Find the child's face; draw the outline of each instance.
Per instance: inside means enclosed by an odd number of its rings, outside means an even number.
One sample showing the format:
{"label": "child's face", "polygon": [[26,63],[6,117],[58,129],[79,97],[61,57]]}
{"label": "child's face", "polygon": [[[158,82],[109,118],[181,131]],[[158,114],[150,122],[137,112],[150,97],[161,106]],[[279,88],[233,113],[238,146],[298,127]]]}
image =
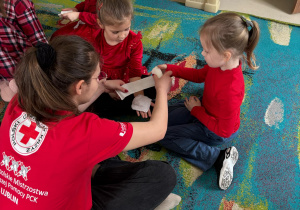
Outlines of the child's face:
{"label": "child's face", "polygon": [[226,59],[224,55],[219,53],[211,44],[211,46],[207,46],[206,37],[202,35],[201,37],[200,35],[200,41],[203,48],[203,50],[201,54],[203,55],[206,62],[209,66],[213,68],[218,68],[219,66],[222,70],[222,68],[226,63]]}
{"label": "child's face", "polygon": [[108,44],[113,46],[118,44],[122,42],[128,35],[130,30],[131,24],[131,18],[129,17],[125,19],[125,20],[122,24],[114,25],[102,25],[102,27],[104,30],[104,36]]}

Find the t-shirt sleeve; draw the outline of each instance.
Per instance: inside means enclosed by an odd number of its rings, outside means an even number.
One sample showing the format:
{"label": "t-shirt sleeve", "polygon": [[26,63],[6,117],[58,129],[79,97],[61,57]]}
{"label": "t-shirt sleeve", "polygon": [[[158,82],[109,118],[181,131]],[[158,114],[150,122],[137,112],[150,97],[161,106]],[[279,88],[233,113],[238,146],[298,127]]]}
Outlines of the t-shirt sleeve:
{"label": "t-shirt sleeve", "polygon": [[136,44],[134,48],[131,51],[130,55],[129,70],[129,76],[130,78],[135,77],[141,77],[142,73],[141,72],[142,65],[143,51],[143,46],[141,41],[139,40]]}
{"label": "t-shirt sleeve", "polygon": [[88,160],[94,165],[101,161],[117,155],[126,147],[132,136],[133,128],[131,124],[123,122],[118,122],[106,119],[102,119],[95,115],[94,119],[90,120],[89,123],[91,127],[90,132],[92,132],[89,142],[89,149],[88,153],[89,157]]}

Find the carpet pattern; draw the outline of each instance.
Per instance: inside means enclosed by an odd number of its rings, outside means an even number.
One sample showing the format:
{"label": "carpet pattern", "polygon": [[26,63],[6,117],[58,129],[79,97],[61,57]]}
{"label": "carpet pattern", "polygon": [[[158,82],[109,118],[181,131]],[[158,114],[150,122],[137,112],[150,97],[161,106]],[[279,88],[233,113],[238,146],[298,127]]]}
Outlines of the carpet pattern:
{"label": "carpet pattern", "polygon": [[[175,154],[164,149],[158,143],[120,154],[122,159],[132,161],[139,161],[149,159],[165,160],[171,163],[177,173],[178,183],[173,192],[182,197],[182,202],[175,208],[184,210],[197,209],[300,209],[300,172],[299,168],[300,134],[300,58],[300,28],[254,17],[244,14],[247,18],[257,21],[261,28],[261,39],[255,51],[257,62],[260,67],[256,72],[244,66],[243,68],[246,90],[245,98],[241,108],[241,125],[238,137],[228,144],[220,148],[224,148],[233,145],[239,150],[239,159],[235,167],[233,184],[225,191],[218,190],[216,171],[212,169],[204,173],[180,158]],[[134,0],[135,15],[132,25],[132,30],[142,32],[143,36],[144,53],[143,64],[150,70],[158,64],[170,63],[201,68],[205,63],[201,53],[202,48],[199,40],[198,29],[206,20],[216,14],[204,12],[204,11],[186,7],[181,3],[165,0]],[[62,8],[72,7],[81,1],[79,0],[35,0],[36,11],[48,37],[57,29],[58,14]],[[173,103],[190,95],[202,96],[203,84],[198,84],[177,79],[177,85],[169,95],[169,104]],[[116,120],[132,121],[137,118],[123,116]],[[6,105],[0,102],[0,106]]]}

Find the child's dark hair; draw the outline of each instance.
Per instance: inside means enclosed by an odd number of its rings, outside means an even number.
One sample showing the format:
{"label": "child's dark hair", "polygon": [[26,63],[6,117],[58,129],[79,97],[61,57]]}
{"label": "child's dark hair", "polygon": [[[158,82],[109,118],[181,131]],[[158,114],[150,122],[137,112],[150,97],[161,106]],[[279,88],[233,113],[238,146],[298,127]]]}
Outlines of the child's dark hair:
{"label": "child's dark hair", "polygon": [[0,0],[0,12],[3,17],[6,17],[6,13],[4,5],[4,0]]}
{"label": "child's dark hair", "polygon": [[[45,122],[58,121],[66,117],[66,115],[62,115],[59,111],[69,111],[68,115],[75,114],[79,114],[77,106],[72,99],[70,93],[70,89],[71,85],[78,81],[83,80],[87,83],[89,83],[92,76],[96,69],[99,62],[99,58],[92,45],[78,36],[59,36],[50,41],[50,46],[44,43],[43,46],[42,52],[48,51],[50,47],[54,53],[45,53],[43,56],[43,53],[39,52],[39,47],[32,47],[26,51],[26,53],[18,64],[15,75],[16,83],[19,89],[18,96],[18,102],[25,112],[34,116],[38,122]],[[41,60],[48,62],[51,56],[54,60],[48,65],[41,65]]]}
{"label": "child's dark hair", "polygon": [[[204,24],[199,31],[200,36],[204,36],[207,38],[208,46],[212,45],[219,53],[223,53],[227,50],[232,50],[233,56],[242,56],[246,61],[249,67],[254,70],[258,68],[255,62],[255,57],[253,52],[259,40],[260,34],[259,24],[255,21],[250,21],[245,19],[244,17],[232,12],[222,13],[207,20]],[[244,52],[246,53],[246,57],[244,56]]]}
{"label": "child's dark hair", "polygon": [[128,18],[132,19],[133,17],[133,9],[132,0],[97,0],[97,14],[98,18],[103,25],[111,25],[122,24],[126,18]]}

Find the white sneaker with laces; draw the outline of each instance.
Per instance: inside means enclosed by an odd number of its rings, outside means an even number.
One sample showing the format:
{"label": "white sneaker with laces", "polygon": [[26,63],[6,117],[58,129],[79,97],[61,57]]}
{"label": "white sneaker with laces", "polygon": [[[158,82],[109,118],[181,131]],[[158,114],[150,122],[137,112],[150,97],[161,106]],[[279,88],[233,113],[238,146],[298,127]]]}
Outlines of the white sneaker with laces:
{"label": "white sneaker with laces", "polygon": [[227,148],[225,151],[225,157],[223,163],[223,165],[220,172],[219,181],[219,186],[222,190],[226,190],[230,185],[233,179],[233,168],[236,163],[238,159],[238,153],[237,149],[233,146],[234,147]]}

